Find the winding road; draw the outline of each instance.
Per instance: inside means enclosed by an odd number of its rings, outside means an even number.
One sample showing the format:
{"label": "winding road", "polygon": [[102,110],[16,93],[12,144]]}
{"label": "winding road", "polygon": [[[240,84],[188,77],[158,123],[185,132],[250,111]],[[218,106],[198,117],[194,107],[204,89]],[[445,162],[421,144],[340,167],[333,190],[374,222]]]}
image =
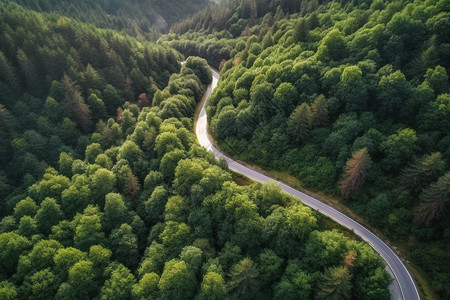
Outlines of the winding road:
{"label": "winding road", "polygon": [[249,168],[227,156],[215,147],[207,131],[207,117],[205,107],[206,102],[213,90],[217,85],[219,78],[219,73],[212,69],[213,77],[212,84],[207,88],[195,129],[199,143],[208,150],[213,152],[217,159],[224,158],[228,164],[230,169],[243,175],[255,181],[264,182],[271,180],[279,182],[282,189],[286,192],[301,199],[303,203],[323,214],[329,217],[338,223],[350,229],[368,243],[385,261],[387,265],[387,271],[395,278],[390,286],[391,299],[415,300],[420,298],[417,288],[408,270],[396,253],[373,233],[359,223],[317,199],[299,191],[277,180]]}

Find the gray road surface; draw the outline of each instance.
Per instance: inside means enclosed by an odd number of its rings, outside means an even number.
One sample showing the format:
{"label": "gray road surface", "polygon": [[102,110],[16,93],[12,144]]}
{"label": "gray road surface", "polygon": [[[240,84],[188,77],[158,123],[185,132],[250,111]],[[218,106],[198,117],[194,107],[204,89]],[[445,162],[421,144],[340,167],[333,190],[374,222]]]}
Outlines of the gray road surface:
{"label": "gray road surface", "polygon": [[[198,117],[196,128],[196,133],[199,143],[208,150],[213,152],[217,159],[224,158],[228,164],[230,169],[258,182],[264,182],[271,180],[279,182],[282,189],[288,193],[301,199],[303,203],[329,217],[338,223],[352,230],[372,247],[385,261],[387,265],[387,270],[394,278],[393,282],[390,286],[391,299],[397,300],[398,299],[411,300],[420,299],[419,293],[413,280],[409,272],[401,260],[395,252],[374,234],[359,223],[317,199],[299,191],[275,179],[269,177],[245,166],[233,160],[214,147],[207,132],[207,117],[205,107],[206,100],[202,104],[201,112]],[[216,87],[219,79],[219,73],[212,69],[213,75],[213,81],[206,92],[206,99],[211,95],[212,90]]]}

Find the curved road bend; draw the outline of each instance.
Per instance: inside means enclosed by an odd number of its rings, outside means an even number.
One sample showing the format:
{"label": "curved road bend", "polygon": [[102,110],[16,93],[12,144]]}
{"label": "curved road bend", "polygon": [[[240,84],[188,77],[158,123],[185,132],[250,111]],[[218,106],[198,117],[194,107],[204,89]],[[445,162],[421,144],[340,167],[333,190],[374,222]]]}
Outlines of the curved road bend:
{"label": "curved road bend", "polygon": [[207,117],[205,107],[206,101],[210,96],[212,91],[217,85],[219,78],[219,73],[212,69],[213,77],[213,81],[205,93],[205,97],[197,122],[196,129],[196,134],[200,144],[208,150],[213,152],[217,159],[224,158],[228,164],[230,169],[258,182],[264,182],[270,180],[278,181],[283,190],[288,193],[301,199],[303,203],[329,217],[338,223],[352,230],[364,240],[384,259],[388,267],[387,270],[395,279],[390,286],[391,299],[419,300],[420,298],[417,288],[409,272],[399,257],[395,254],[393,250],[388,246],[374,234],[359,223],[331,207],[320,201],[285,184],[249,168],[237,162],[230,158],[213,146],[207,131]]}

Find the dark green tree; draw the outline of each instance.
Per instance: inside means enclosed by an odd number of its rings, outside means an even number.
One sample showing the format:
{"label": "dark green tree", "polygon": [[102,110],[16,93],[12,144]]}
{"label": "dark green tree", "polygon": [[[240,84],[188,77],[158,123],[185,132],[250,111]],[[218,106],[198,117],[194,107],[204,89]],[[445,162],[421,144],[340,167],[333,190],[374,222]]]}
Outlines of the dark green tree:
{"label": "dark green tree", "polygon": [[239,297],[242,298],[252,298],[259,289],[260,285],[259,272],[256,265],[251,258],[244,258],[232,267],[230,271],[230,276],[229,289]]}
{"label": "dark green tree", "polygon": [[351,280],[351,275],[348,269],[344,266],[337,267],[327,268],[325,272],[322,276],[316,296],[319,299],[351,299],[352,295],[351,294],[352,285]]}

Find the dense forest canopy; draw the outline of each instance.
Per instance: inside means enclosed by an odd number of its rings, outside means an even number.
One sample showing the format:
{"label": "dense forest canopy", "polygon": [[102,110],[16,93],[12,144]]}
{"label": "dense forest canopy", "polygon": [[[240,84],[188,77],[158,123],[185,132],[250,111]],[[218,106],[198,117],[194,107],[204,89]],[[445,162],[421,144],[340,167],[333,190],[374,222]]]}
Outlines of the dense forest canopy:
{"label": "dense forest canopy", "polygon": [[0,124],[1,128],[0,195],[1,214],[0,229],[0,299],[269,299],[330,299],[389,299],[388,285],[391,279],[385,270],[385,264],[369,245],[337,229],[336,224],[284,193],[276,183],[240,185],[234,182],[225,162],[216,160],[212,154],[196,144],[193,129],[194,112],[211,80],[211,71],[205,59],[190,56],[181,65],[182,55],[168,46],[145,42],[116,31],[102,29],[56,14],[37,13],[8,2],[0,5]]}
{"label": "dense forest canopy", "polygon": [[[151,40],[157,39],[161,32],[166,32],[172,24],[201,9],[206,7],[210,2],[209,0],[131,0],[124,1],[110,0],[79,0],[75,1],[63,0],[15,0],[14,2],[38,12],[56,12],[61,15],[68,17],[74,18],[80,21],[90,23],[100,28],[110,28],[119,31],[123,31],[133,36],[141,36]],[[2,0],[2,2],[6,2],[10,0]]]}
{"label": "dense forest canopy", "polygon": [[[14,4],[0,5],[0,133],[2,141],[0,148],[0,198],[4,199],[13,191],[17,194],[18,190],[13,188],[23,184],[24,188],[42,175],[47,166],[57,164],[61,150],[80,157],[89,141],[88,134],[98,128],[104,134],[97,137],[97,141],[105,145],[120,144],[127,134],[108,121],[108,117],[116,117],[118,108],[128,101],[142,105],[151,100],[155,92],[167,85],[170,75],[180,69],[180,54],[170,48],[140,41],[111,30],[104,30],[53,14],[40,14],[25,10]],[[5,215],[9,209],[4,209],[0,214]],[[121,118],[125,119],[129,116],[124,113]]]}
{"label": "dense forest canopy", "polygon": [[303,187],[337,197],[392,239],[403,241],[407,246],[409,255],[430,277],[434,291],[442,298],[450,297],[448,281],[450,277],[449,253],[450,163],[450,88],[449,81],[450,51],[450,5],[448,1],[431,0],[427,1],[283,1],[250,0],[227,2],[230,8],[218,10],[208,8],[172,26],[172,33],[161,38],[159,43],[172,46],[184,53],[202,55],[213,65],[221,68],[221,80],[209,103],[208,114],[213,135],[225,151],[241,159],[273,170],[288,171],[299,179]]}

